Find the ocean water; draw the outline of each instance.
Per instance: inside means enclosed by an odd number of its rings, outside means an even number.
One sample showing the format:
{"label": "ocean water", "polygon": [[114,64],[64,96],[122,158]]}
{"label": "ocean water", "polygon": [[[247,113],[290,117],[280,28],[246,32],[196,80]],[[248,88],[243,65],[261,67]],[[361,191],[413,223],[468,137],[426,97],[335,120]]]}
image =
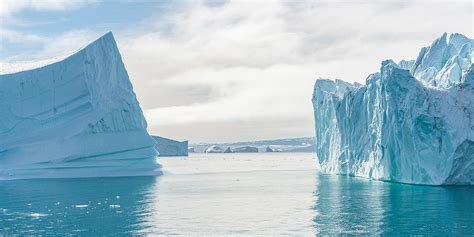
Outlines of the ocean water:
{"label": "ocean water", "polygon": [[155,177],[37,180],[0,181],[0,236],[14,234],[65,234],[93,236],[98,235],[139,235],[143,234],[164,235],[280,235],[309,236],[334,233],[395,235],[400,234],[474,235],[474,187],[434,187],[387,183],[352,177],[318,174],[313,153],[259,153],[255,154],[193,154],[189,157],[174,157],[157,159],[164,167],[165,176]]}

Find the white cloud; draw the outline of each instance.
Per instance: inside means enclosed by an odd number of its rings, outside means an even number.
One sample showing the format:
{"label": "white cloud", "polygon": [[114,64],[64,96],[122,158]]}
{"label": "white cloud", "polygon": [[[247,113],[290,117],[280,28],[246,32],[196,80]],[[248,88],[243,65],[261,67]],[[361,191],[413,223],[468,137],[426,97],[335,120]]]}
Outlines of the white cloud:
{"label": "white cloud", "polygon": [[8,17],[18,12],[23,10],[28,9],[39,11],[60,11],[74,9],[83,6],[87,4],[98,2],[100,0],[2,0],[0,4],[0,17]]}
{"label": "white cloud", "polygon": [[[98,34],[88,30],[71,30],[52,38],[34,33],[18,30],[21,26],[28,25],[38,24],[38,22],[24,22],[17,14],[25,10],[40,11],[63,11],[72,10],[99,2],[101,0],[2,0],[0,3],[0,54],[2,57],[2,62],[0,62],[0,73],[6,73],[41,66],[58,60],[72,53],[82,46],[94,39]],[[25,51],[19,52],[13,56],[5,56],[8,49],[9,45],[39,45],[40,50],[36,52]]]}
{"label": "white cloud", "polygon": [[[429,44],[444,32],[459,32],[473,38],[472,1],[390,1],[232,1],[223,4],[211,5],[200,2],[187,2],[188,8],[157,19],[148,18],[136,29],[147,29],[138,31],[130,30],[115,33],[123,58],[152,133],[194,141],[242,140],[281,137],[308,136],[314,133],[311,99],[313,83],[318,77],[335,78],[363,82],[370,72],[377,71],[382,60],[389,58],[397,60],[415,58],[420,48]],[[44,56],[60,54],[99,35],[95,31],[85,31],[62,35],[56,42],[48,42],[39,54]]]}
{"label": "white cloud", "polygon": [[[34,53],[27,52],[24,54],[19,54],[8,58],[3,61],[0,61],[0,74],[12,73],[24,70],[36,68],[59,61],[78,51],[99,37],[101,35],[96,32],[88,30],[70,30],[54,38],[41,37],[39,36],[24,34],[16,32],[9,32],[10,36],[13,40],[17,37],[31,37],[31,42],[38,42],[42,43],[42,49]],[[0,29],[0,33],[5,32]]]}
{"label": "white cloud", "polygon": [[382,60],[390,57],[396,60],[415,58],[420,47],[427,45],[444,32],[460,32],[472,37],[470,1],[443,2],[410,1],[351,1],[331,2],[327,1],[295,2],[273,1],[257,2],[232,1],[215,7],[199,3],[190,6],[187,11],[174,14],[151,24],[155,27],[136,36],[119,42],[130,74],[140,100],[146,111],[146,115],[151,132],[194,141],[230,139],[234,140],[307,135],[313,134],[311,97],[313,83],[317,77],[341,78],[350,81],[363,82],[370,72],[377,71]]}
{"label": "white cloud", "polygon": [[48,40],[44,37],[39,36],[34,34],[26,34],[24,33],[11,30],[2,28],[0,28],[0,34],[2,37],[0,40],[0,42],[8,41],[13,42],[17,42],[21,41],[22,42],[43,43],[47,41]]}
{"label": "white cloud", "polygon": [[49,40],[48,42],[38,54],[42,57],[51,57],[57,55],[69,55],[81,49],[102,35],[97,32],[85,29],[81,29],[79,30],[72,30],[65,32],[59,36]]}

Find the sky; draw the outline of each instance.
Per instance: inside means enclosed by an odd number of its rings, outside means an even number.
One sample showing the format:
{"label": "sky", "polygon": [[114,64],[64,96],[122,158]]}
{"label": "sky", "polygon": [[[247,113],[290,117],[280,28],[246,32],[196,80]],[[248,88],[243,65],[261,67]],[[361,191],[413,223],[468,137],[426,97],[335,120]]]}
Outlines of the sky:
{"label": "sky", "polygon": [[219,1],[97,0],[1,0],[0,5],[0,71],[6,73],[13,68],[31,68],[46,62],[52,62],[75,52],[109,31],[113,32],[136,94],[145,115],[150,133],[192,142],[224,142],[314,136],[314,121],[311,100],[314,82],[320,77],[363,83],[369,74],[378,71],[382,60],[415,59],[421,47],[427,46],[444,32],[452,33],[456,32],[474,38],[473,0],[436,1],[405,0],[351,1],[272,1]]}

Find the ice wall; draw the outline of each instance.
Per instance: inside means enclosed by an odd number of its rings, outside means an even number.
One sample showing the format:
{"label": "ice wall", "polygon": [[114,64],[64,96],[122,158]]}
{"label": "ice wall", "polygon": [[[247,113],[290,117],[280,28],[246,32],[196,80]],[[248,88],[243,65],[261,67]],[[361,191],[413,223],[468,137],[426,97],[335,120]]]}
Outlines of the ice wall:
{"label": "ice wall", "polygon": [[182,141],[182,142],[158,136],[151,136],[155,139],[156,143],[155,147],[158,152],[159,152],[159,156],[188,156],[188,141]]}
{"label": "ice wall", "polygon": [[135,95],[112,33],[108,33],[78,52],[62,61],[41,68],[0,76],[0,179],[124,176],[136,176],[161,174],[160,167],[155,160],[157,154],[154,141],[146,131],[147,124]]}
{"label": "ice wall", "polygon": [[473,41],[460,34],[452,34],[448,40],[444,33],[439,39],[435,40],[431,46],[423,48],[415,61],[403,61],[397,64],[390,60],[382,62],[380,71],[369,76],[364,85],[354,85],[338,80],[318,79],[315,84],[313,98],[316,134],[316,151],[322,172],[352,175],[397,182],[434,185],[455,184],[474,184],[474,66],[472,62],[472,51]]}

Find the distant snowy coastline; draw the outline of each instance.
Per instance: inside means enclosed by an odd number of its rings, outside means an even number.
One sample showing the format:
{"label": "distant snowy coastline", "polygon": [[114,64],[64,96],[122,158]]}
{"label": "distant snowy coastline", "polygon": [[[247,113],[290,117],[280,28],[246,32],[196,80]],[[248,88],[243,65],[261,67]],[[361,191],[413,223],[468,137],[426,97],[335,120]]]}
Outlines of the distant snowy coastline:
{"label": "distant snowy coastline", "polygon": [[234,149],[243,147],[247,146],[256,147],[258,150],[258,152],[266,152],[268,147],[275,152],[315,152],[314,141],[314,137],[302,137],[300,138],[291,138],[270,140],[248,141],[243,142],[225,143],[197,143],[188,145],[192,148],[193,152],[202,153],[206,151],[206,149],[214,145],[220,146],[223,150],[229,148],[233,151]]}

